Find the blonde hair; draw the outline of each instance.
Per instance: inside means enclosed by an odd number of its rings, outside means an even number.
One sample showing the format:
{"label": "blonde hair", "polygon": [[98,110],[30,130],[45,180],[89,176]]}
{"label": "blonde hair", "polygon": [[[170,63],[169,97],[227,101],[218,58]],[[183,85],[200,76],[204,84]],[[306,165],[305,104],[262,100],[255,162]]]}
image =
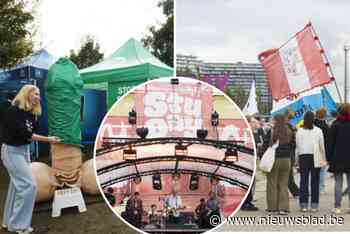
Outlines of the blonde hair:
{"label": "blonde hair", "polygon": [[21,109],[25,111],[30,112],[34,115],[38,116],[41,115],[41,111],[42,113],[40,102],[37,104],[33,106],[29,101],[29,97],[30,93],[38,89],[36,86],[32,85],[24,85],[13,100],[11,104],[17,106]]}
{"label": "blonde hair", "polygon": [[319,119],[324,119],[326,117],[327,113],[327,112],[326,108],[321,108],[317,110],[316,113],[316,118]]}

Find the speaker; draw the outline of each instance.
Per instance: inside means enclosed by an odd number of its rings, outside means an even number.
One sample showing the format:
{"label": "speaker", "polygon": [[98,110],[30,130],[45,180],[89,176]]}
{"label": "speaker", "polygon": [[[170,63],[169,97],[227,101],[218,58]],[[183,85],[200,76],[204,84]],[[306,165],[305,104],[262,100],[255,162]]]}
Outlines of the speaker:
{"label": "speaker", "polygon": [[190,190],[197,190],[199,186],[199,176],[197,175],[192,174],[190,180],[190,184],[189,186]]}
{"label": "speaker", "polygon": [[162,188],[161,176],[160,174],[156,174],[152,176],[152,182],[154,191],[155,190],[161,190]]}

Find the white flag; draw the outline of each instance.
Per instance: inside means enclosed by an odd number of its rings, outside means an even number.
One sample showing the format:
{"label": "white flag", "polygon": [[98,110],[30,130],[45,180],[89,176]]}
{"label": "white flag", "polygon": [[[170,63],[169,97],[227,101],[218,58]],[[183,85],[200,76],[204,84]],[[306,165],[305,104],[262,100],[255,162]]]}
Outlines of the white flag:
{"label": "white flag", "polygon": [[243,109],[243,114],[248,116],[253,115],[257,113],[259,113],[256,98],[257,98],[256,94],[255,81],[253,80],[249,95],[248,100],[246,104]]}

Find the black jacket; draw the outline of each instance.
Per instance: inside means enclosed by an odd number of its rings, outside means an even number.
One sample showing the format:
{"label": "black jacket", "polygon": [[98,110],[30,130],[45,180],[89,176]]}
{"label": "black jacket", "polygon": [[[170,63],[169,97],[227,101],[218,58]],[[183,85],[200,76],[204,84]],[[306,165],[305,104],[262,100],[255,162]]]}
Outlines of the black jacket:
{"label": "black jacket", "polygon": [[329,127],[326,122],[327,121],[323,120],[315,119],[314,124],[322,130],[324,138],[325,146],[326,152],[327,150],[327,139]]}
{"label": "black jacket", "polygon": [[328,132],[327,141],[327,151],[326,156],[329,163],[329,171],[333,173],[350,173],[350,115],[344,116],[345,115],[337,117],[337,119],[332,125]]}
{"label": "black jacket", "polygon": [[33,133],[37,130],[37,122],[34,115],[29,112],[22,110],[16,106],[10,106],[4,116],[3,141],[4,143],[9,145],[18,146],[28,144],[31,142],[31,138]]}

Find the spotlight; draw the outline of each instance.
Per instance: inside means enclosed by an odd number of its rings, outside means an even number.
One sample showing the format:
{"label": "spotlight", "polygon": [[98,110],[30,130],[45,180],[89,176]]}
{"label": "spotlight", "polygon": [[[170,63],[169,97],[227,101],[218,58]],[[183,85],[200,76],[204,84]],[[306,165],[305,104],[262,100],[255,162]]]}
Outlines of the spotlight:
{"label": "spotlight", "polygon": [[162,188],[161,176],[160,174],[156,174],[152,176],[152,182],[154,191],[155,190],[161,190]]}
{"label": "spotlight", "polygon": [[134,125],[136,124],[137,118],[137,114],[135,110],[133,108],[132,111],[129,112],[129,115],[128,120],[129,124]]}
{"label": "spotlight", "polygon": [[238,151],[235,147],[234,149],[230,148],[228,149],[227,149],[225,153],[225,158],[223,159],[227,162],[233,163],[238,162],[239,158],[238,155]]}
{"label": "spotlight", "polygon": [[219,125],[219,114],[215,111],[214,111],[211,116],[211,122],[212,126],[216,127],[217,126]]}
{"label": "spotlight", "polygon": [[139,175],[137,175],[133,180],[134,183],[136,184],[140,184],[142,181],[142,177]]}
{"label": "spotlight", "polygon": [[190,190],[197,190],[199,186],[199,176],[195,174],[192,174],[190,180],[190,184],[189,186]]}
{"label": "spotlight", "polygon": [[137,151],[131,148],[131,147],[130,145],[129,149],[124,149],[123,152],[123,160],[128,161],[133,161],[137,159]]}
{"label": "spotlight", "polygon": [[136,131],[137,135],[142,139],[145,139],[147,136],[149,131],[147,127],[140,127],[142,128],[137,128]]}
{"label": "spotlight", "polygon": [[206,129],[197,129],[197,138],[201,139],[205,139],[206,138],[208,134],[208,130]]}
{"label": "spotlight", "polygon": [[114,193],[114,189],[112,187],[108,187],[107,190],[108,193],[113,194]]}
{"label": "spotlight", "polygon": [[187,156],[188,151],[187,150],[187,146],[185,146],[180,143],[181,144],[175,145],[175,156]]}
{"label": "spotlight", "polygon": [[179,79],[177,78],[172,78],[171,81],[171,85],[178,85],[179,83]]}

